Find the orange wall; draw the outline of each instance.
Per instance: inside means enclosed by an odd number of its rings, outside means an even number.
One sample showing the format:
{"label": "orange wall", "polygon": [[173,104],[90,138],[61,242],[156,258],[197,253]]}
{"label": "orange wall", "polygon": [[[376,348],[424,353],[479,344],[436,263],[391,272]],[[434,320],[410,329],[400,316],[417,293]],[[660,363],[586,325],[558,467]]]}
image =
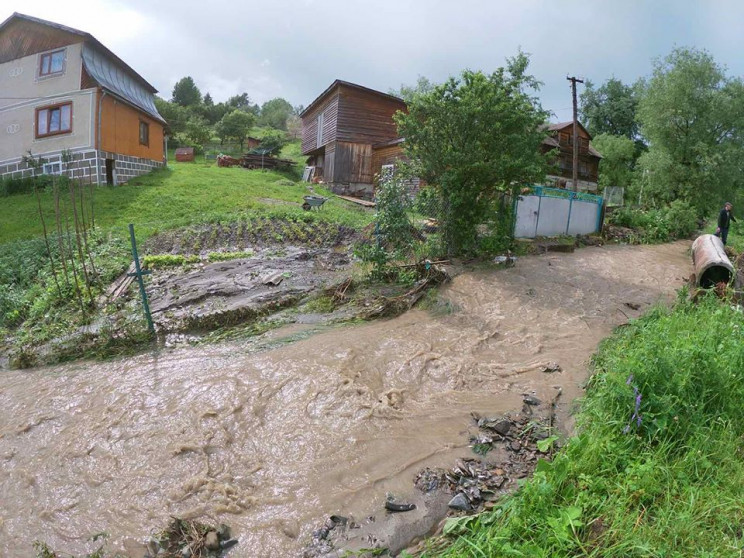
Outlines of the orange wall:
{"label": "orange wall", "polygon": [[[163,125],[128,105],[106,94],[103,101],[101,134],[102,138],[101,149],[115,153],[159,161],[163,161]],[[139,120],[149,123],[149,146],[139,144]]]}

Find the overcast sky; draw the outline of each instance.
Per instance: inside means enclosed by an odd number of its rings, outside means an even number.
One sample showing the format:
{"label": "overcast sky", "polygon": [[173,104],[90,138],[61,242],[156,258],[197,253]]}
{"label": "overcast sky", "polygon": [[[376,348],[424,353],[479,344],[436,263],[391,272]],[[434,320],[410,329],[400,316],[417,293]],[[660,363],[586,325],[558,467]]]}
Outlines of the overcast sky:
{"label": "overcast sky", "polygon": [[0,3],[0,22],[16,11],[71,26],[90,33],[117,54],[169,99],[175,82],[186,74],[192,76],[201,90],[219,101],[245,91],[255,103],[282,96],[294,105],[307,105],[337,77],[386,92],[403,84],[414,84],[419,74],[437,82],[466,69],[493,71],[520,48],[531,55],[530,72],[544,83],[540,96],[544,107],[556,114],[555,121],[571,119],[571,97],[566,75],[577,75],[598,84],[613,76],[629,83],[651,72],[652,59],[668,54],[675,46],[692,46],[708,50],[733,75],[744,74],[744,1],[738,0],[575,0],[448,0],[380,0],[372,1],[342,0],[196,0],[99,0],[5,0]]}

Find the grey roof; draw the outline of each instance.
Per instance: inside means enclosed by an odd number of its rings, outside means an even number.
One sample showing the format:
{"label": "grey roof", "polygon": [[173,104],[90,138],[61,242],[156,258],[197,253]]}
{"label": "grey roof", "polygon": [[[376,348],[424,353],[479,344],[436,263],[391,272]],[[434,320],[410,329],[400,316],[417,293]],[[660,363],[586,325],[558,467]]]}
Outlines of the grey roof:
{"label": "grey roof", "polygon": [[85,43],[82,55],[85,68],[89,75],[105,89],[147,113],[154,118],[164,123],[165,121],[156,109],[152,92],[146,90],[144,86],[130,74],[125,71],[108,56],[92,45]]}

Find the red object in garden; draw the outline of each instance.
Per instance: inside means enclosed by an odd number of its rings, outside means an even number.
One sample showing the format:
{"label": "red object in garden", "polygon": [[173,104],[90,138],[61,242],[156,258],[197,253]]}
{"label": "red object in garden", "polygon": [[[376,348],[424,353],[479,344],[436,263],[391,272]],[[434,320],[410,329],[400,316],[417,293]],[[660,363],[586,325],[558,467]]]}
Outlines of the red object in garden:
{"label": "red object in garden", "polygon": [[181,162],[189,162],[194,161],[194,148],[190,147],[182,147],[176,149],[175,154],[176,161]]}

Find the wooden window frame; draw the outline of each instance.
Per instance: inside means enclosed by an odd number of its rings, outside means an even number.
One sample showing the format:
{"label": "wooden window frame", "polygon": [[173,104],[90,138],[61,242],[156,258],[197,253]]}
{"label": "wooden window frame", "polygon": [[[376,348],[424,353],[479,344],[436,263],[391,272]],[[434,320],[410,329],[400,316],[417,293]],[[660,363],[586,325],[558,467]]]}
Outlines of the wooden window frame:
{"label": "wooden window frame", "polygon": [[[65,73],[66,67],[66,48],[62,48],[40,54],[39,59],[39,64],[37,72],[37,76],[40,78],[45,78],[62,75]],[[62,53],[63,57],[61,70],[54,72],[51,71],[51,58],[58,53]],[[46,58],[49,58],[49,72],[44,72],[44,62]]]}
{"label": "wooden window frame", "polygon": [[[34,134],[36,139],[40,139],[60,135],[73,133],[73,105],[72,101],[64,102],[36,108],[35,111],[35,127]],[[62,125],[61,112],[61,108],[65,106],[70,106],[70,120],[69,129],[54,131],[41,134],[39,131],[39,114],[44,111],[50,112],[56,109],[60,109],[60,126]],[[50,118],[47,115],[47,128],[48,130]]]}
{"label": "wooden window frame", "polygon": [[[143,120],[139,120],[138,137],[139,135],[139,144],[145,146],[149,147],[149,123]],[[143,128],[143,124],[146,131],[145,137],[145,141],[143,141],[143,133],[142,135]]]}

